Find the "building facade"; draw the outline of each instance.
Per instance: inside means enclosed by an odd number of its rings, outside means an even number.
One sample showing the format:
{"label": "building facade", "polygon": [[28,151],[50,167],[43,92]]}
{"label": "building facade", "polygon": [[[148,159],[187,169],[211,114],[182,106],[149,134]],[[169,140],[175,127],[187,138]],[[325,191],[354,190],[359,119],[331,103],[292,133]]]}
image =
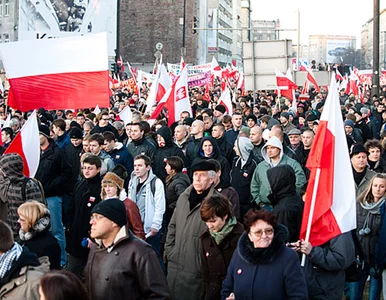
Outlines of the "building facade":
{"label": "building facade", "polygon": [[278,30],[280,26],[280,21],[278,20],[252,20],[251,23],[251,27],[252,27],[251,31],[252,39],[253,41],[266,40],[277,40],[278,38]]}

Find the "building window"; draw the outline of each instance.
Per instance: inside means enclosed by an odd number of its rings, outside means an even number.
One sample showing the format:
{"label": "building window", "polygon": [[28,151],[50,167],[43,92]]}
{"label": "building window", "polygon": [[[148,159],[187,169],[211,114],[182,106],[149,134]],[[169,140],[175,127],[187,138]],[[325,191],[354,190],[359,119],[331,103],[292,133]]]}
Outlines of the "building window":
{"label": "building window", "polygon": [[3,34],[3,39],[4,43],[9,43],[10,42],[9,38],[9,34]]}
{"label": "building window", "polygon": [[0,17],[4,16],[3,15],[3,0],[0,0]]}
{"label": "building window", "polygon": [[5,0],[4,11],[4,16],[9,16],[9,0]]}

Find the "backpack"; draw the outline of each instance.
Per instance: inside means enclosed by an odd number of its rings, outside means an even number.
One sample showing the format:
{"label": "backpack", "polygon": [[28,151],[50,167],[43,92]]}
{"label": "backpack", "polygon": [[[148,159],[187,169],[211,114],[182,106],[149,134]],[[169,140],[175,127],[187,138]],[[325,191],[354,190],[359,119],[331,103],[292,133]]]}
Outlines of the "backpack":
{"label": "backpack", "polygon": [[47,201],[46,203],[45,195],[43,187],[41,183],[38,179],[33,178],[25,177],[23,181],[23,182],[21,190],[22,194],[22,198],[23,202],[26,202],[26,189],[27,183],[31,180],[37,185],[41,193],[42,197],[42,203],[47,206]]}
{"label": "backpack", "polygon": [[159,177],[155,176],[151,181],[150,183],[151,191],[153,195],[154,198],[156,186],[156,179]]}
{"label": "backpack", "polygon": [[364,269],[365,263],[364,254],[358,238],[356,233],[355,229],[351,231],[353,240],[354,241],[355,251],[355,259],[353,263],[345,270],[346,282],[356,282],[362,279],[364,274]]}

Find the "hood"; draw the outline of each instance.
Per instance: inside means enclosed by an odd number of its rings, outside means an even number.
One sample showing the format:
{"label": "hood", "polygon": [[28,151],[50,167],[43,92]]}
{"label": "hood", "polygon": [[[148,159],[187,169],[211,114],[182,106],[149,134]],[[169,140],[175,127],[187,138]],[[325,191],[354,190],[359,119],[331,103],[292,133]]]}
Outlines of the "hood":
{"label": "hood", "polygon": [[288,165],[284,164],[272,168],[267,170],[267,178],[271,188],[271,194],[269,195],[269,199],[274,207],[282,198],[288,196],[296,194],[296,178],[295,173],[292,167]]}
{"label": "hood", "polygon": [[171,130],[167,127],[166,126],[162,126],[156,133],[156,134],[161,136],[163,137],[165,141],[165,146],[163,147],[168,147],[172,145],[173,142]]}
{"label": "hood", "polygon": [[240,156],[239,160],[241,160],[241,167],[244,167],[248,160],[251,152],[254,146],[253,145],[249,138],[245,137],[238,137],[236,141],[236,146],[240,154]]}
{"label": "hood", "polygon": [[205,157],[202,149],[203,145],[204,142],[208,140],[212,143],[213,147],[213,152],[211,157],[210,158],[216,159],[220,156],[221,156],[219,148],[217,142],[213,137],[210,136],[202,138],[198,151],[198,157]]}
{"label": "hood", "polygon": [[280,158],[279,162],[282,159],[283,155],[283,148],[282,144],[279,139],[275,136],[272,136],[262,148],[261,152],[262,156],[267,163],[271,165],[272,165],[271,162],[270,158],[268,157],[266,147],[269,146],[273,146],[278,148],[281,150],[280,153]]}
{"label": "hood", "polygon": [[[147,182],[151,181],[154,177],[156,177],[152,170],[152,168],[150,168],[149,172],[148,177],[145,182],[144,185],[148,183]],[[137,179],[136,175],[134,170],[131,174],[130,179],[131,177],[130,181],[133,180],[135,180],[132,182],[135,182],[135,186],[137,186],[138,182],[138,177]],[[130,196],[129,194],[128,196]]]}
{"label": "hood", "polygon": [[21,180],[24,178],[23,171],[24,166],[23,161],[20,155],[13,153],[9,154],[7,154],[3,155],[0,159],[0,167],[1,169],[4,173],[10,180],[12,182],[16,181]]}

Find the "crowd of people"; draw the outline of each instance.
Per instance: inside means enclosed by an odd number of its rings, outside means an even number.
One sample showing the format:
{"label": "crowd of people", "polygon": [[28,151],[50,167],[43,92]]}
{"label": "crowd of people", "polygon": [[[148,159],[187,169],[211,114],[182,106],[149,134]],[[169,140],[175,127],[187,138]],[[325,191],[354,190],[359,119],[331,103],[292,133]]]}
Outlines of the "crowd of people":
{"label": "crowd of people", "polygon": [[[167,111],[163,110],[154,123],[149,121],[153,107],[146,112],[146,100],[149,90],[144,83],[139,97],[129,87],[114,91],[110,106],[96,113],[95,109],[46,111],[43,107],[38,110],[40,145],[40,163],[34,178],[25,177],[23,159],[18,153],[4,153],[30,115],[0,104],[0,116],[2,124],[10,113],[11,119],[1,131],[0,186],[0,299],[134,299],[343,299],[363,299],[366,282],[369,278],[369,299],[380,299],[386,279],[386,224],[385,213],[386,181],[386,86],[378,96],[367,94],[364,100],[342,90],[339,95],[347,142],[347,150],[350,155],[357,196],[357,230],[338,235],[321,246],[299,239],[306,190],[310,173],[307,164],[328,92],[311,90],[307,97],[298,98],[296,108],[290,100],[269,91],[240,91],[232,83],[232,113],[228,114],[229,108],[220,103],[221,85],[214,85],[208,92],[201,88],[190,88],[191,110],[182,112],[178,121],[168,127]],[[126,124],[117,116],[128,105],[132,111],[132,121]],[[357,263],[359,274],[355,280],[346,278],[346,269]],[[300,258],[305,255],[305,265],[301,267]],[[210,94],[210,99],[204,100],[204,94]]]}

